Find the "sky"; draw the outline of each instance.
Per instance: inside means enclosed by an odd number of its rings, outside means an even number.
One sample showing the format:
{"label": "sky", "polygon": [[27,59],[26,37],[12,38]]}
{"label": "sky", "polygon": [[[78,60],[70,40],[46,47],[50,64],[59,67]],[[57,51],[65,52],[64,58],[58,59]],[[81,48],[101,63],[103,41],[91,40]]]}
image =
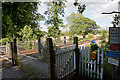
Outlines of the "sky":
{"label": "sky", "polygon": [[[97,24],[98,25],[103,29],[108,29],[108,27],[112,27],[113,25],[111,23],[113,20],[113,18],[115,14],[100,14],[103,12],[107,12],[118,11],[118,1],[120,0],[109,1],[111,0],[102,0],[104,1],[98,0],[94,0],[88,1],[90,0],[84,0],[84,3],[83,0],[79,0],[81,4],[86,4],[86,9],[84,13],[83,14],[84,17],[87,17],[95,21]],[[73,12],[77,13],[75,12],[77,12],[77,7],[76,7],[73,5],[74,1],[75,0],[67,0],[68,2],[66,3],[66,7],[64,11],[65,11],[65,13],[63,19],[63,23],[66,24],[67,24],[66,17],[68,16]],[[38,12],[44,15],[44,13],[47,9],[47,7],[42,1],[40,6],[38,6]],[[47,31],[47,26],[49,25],[45,25],[44,22],[45,21],[40,21],[40,26],[43,28],[40,30]],[[60,28],[60,30],[64,31],[64,29]],[[43,0],[45,1],[47,0]],[[47,17],[46,15],[45,17]]]}

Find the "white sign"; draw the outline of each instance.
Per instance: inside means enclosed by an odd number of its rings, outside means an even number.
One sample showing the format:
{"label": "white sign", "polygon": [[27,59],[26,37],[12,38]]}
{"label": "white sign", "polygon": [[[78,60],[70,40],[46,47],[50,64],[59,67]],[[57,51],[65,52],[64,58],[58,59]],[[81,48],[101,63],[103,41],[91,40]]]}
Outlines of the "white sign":
{"label": "white sign", "polygon": [[117,66],[119,66],[119,60],[108,57],[108,61],[106,61],[110,64]]}
{"label": "white sign", "polygon": [[110,29],[109,32],[110,30],[109,35],[109,43],[120,43],[120,27],[114,27],[116,28],[113,27],[108,28]]}

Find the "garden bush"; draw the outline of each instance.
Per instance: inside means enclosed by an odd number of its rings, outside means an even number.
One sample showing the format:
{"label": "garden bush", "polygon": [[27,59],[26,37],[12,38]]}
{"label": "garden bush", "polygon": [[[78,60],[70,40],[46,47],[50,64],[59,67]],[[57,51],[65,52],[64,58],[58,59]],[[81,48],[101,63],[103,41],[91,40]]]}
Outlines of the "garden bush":
{"label": "garden bush", "polygon": [[8,38],[4,38],[0,39],[0,41],[1,45],[5,45],[7,41],[8,42],[11,40]]}
{"label": "garden bush", "polygon": [[94,44],[91,43],[90,45],[91,49],[91,52],[98,50],[99,47],[96,43]]}
{"label": "garden bush", "polygon": [[94,35],[90,33],[88,33],[88,38],[94,38]]}

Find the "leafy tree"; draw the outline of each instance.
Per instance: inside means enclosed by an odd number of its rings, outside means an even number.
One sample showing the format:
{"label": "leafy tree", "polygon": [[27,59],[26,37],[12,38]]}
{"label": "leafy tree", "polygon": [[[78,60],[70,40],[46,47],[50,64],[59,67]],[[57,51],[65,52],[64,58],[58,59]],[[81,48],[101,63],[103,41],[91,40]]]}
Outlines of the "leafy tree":
{"label": "leafy tree", "polygon": [[[22,40],[25,40],[32,39],[33,31],[31,27],[32,26],[27,26],[27,25],[22,29],[20,29],[22,30],[17,33],[21,36],[22,36]],[[29,32],[29,33],[28,34],[28,32]]]}
{"label": "leafy tree", "polygon": [[79,2],[78,4],[78,0],[75,0],[74,5],[75,6],[79,7],[78,8],[78,12],[82,14],[86,9],[86,8],[85,4],[81,5],[80,4]]}
{"label": "leafy tree", "polygon": [[65,36],[69,36],[69,31],[66,31],[62,32],[62,35]]}
{"label": "leafy tree", "polygon": [[100,39],[102,40],[101,43],[101,48],[103,48],[107,46],[108,44],[108,42],[106,42],[105,38],[108,38],[107,31],[106,30],[102,30],[102,35]]}
{"label": "leafy tree", "polygon": [[72,35],[75,34],[79,35],[80,33],[83,37],[84,39],[85,37],[88,33],[92,32],[92,29],[98,28],[97,27],[96,22],[95,21],[85,17],[81,14],[79,13],[74,13],[74,12],[71,14],[66,18],[67,20],[70,25],[69,30],[70,28],[70,32]]}
{"label": "leafy tree", "polygon": [[111,24],[118,25],[120,21],[119,22],[120,15],[115,14],[114,18],[113,16],[114,20],[115,21],[110,22],[113,23]]}
{"label": "leafy tree", "polygon": [[[119,25],[120,21],[120,12],[119,14],[115,14],[114,18],[113,16],[114,19],[111,23],[115,25]],[[120,0],[118,3],[118,8],[120,5]]]}
{"label": "leafy tree", "polygon": [[49,24],[52,25],[48,27],[48,36],[50,37],[54,37],[56,39],[60,36],[61,32],[59,28],[60,27],[64,26],[63,25],[63,19],[59,17],[62,17],[60,16],[64,17],[64,15],[65,1],[63,0],[56,0],[55,2],[55,0],[52,2],[48,2],[44,3],[48,6],[47,11],[45,11],[45,14],[48,15],[48,18],[45,23],[49,25]]}
{"label": "leafy tree", "polygon": [[23,37],[22,38],[22,40],[27,40],[31,39],[35,40],[38,36],[42,37],[44,34],[42,31],[37,28],[33,30],[31,27],[32,26],[27,26],[27,25],[22,29],[20,29],[22,30],[18,32],[19,36]]}
{"label": "leafy tree", "polygon": [[55,39],[59,37],[61,32],[59,29],[59,27],[55,26],[49,26],[48,29],[48,37],[54,37]]}
{"label": "leafy tree", "polygon": [[16,37],[20,36],[16,33],[18,32],[26,25],[31,25],[32,29],[33,28],[39,27],[38,24],[39,21],[44,19],[44,17],[39,13],[37,13],[37,11],[38,7],[36,7],[40,4],[37,2],[12,2],[14,3],[10,2],[6,2],[2,3],[2,15],[3,13],[2,20],[2,37],[7,37],[9,36],[11,38],[18,36]]}
{"label": "leafy tree", "polygon": [[36,29],[33,29],[33,35],[37,37],[34,37],[35,40],[39,35],[39,37],[43,37],[46,32],[42,31],[38,28],[34,28]]}
{"label": "leafy tree", "polygon": [[97,51],[99,47],[96,43],[94,44],[90,43],[91,51],[91,52],[96,51]]}

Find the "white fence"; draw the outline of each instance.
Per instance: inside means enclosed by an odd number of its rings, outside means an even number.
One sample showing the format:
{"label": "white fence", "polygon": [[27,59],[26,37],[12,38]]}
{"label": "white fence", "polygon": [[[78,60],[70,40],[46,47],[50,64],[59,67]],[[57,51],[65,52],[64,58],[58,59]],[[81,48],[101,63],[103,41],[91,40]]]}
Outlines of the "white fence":
{"label": "white fence", "polygon": [[97,56],[96,60],[92,60],[92,52],[90,52],[90,47],[86,47],[82,46],[82,48],[80,45],[79,49],[80,53],[80,57],[79,60],[80,58],[79,62],[80,60],[79,67],[80,67],[79,70],[79,74],[82,75],[86,76],[90,78],[94,78],[101,79],[102,80],[103,78],[103,49],[101,52],[99,48],[98,47],[97,54],[96,58]]}
{"label": "white fence", "polygon": [[[98,48],[97,53],[96,57],[97,56],[96,60],[92,60],[92,52],[90,51],[90,47],[88,47],[80,46],[79,49],[79,55],[80,53],[79,60],[79,73],[80,75],[85,76],[89,78],[100,79],[102,80],[103,78],[103,50],[101,50]],[[76,61],[75,50],[74,52],[75,48],[73,45],[72,47],[60,48],[62,49],[55,50],[56,68],[57,77],[59,78],[63,78],[67,75],[73,72],[76,68]]]}

